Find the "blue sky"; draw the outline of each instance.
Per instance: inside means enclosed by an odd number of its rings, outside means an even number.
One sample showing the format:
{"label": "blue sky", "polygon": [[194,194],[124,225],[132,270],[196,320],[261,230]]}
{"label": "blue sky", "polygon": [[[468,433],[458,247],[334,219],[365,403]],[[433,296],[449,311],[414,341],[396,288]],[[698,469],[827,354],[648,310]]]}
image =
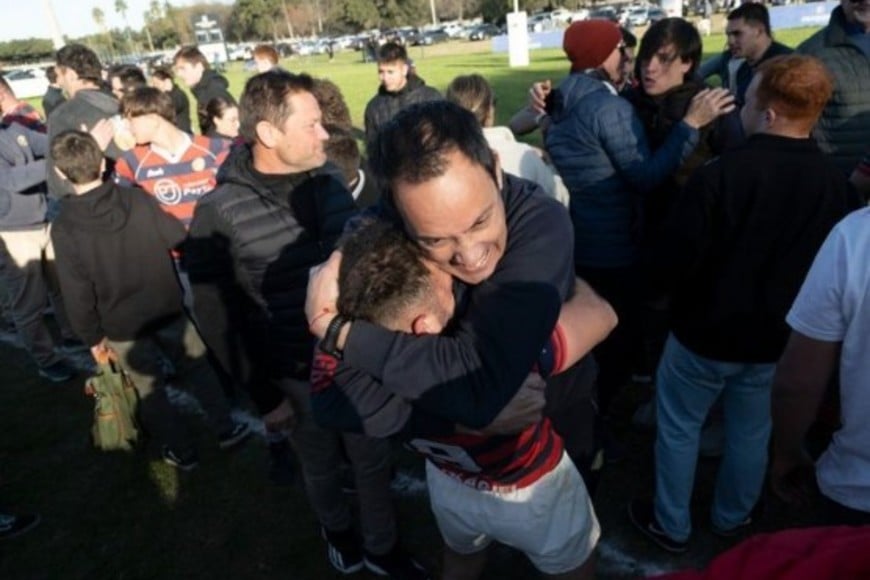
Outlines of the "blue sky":
{"label": "blue sky", "polygon": [[[73,38],[98,32],[96,25],[91,17],[92,8],[98,7],[102,9],[105,15],[107,24],[110,28],[123,27],[123,19],[114,11],[114,0],[24,0],[0,0],[0,41],[34,37],[41,38],[51,38],[51,31],[43,4],[50,2],[54,9],[62,34]],[[150,4],[150,0],[126,0],[128,8],[127,16],[131,27],[138,29],[143,26],[143,15]],[[192,3],[184,0],[170,0],[171,4],[179,6]],[[234,0],[214,0],[223,3],[232,3]]]}

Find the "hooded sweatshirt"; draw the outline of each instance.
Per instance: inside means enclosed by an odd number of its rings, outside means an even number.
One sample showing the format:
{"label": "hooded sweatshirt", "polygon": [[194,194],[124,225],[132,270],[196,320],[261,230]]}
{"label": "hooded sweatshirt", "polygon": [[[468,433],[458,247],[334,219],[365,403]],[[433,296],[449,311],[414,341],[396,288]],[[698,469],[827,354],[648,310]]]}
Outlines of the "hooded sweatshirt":
{"label": "hooded sweatshirt", "polygon": [[68,315],[74,330],[87,345],[94,345],[106,336],[111,340],[126,341],[149,334],[167,322],[182,314],[182,296],[169,251],[181,243],[185,236],[184,226],[175,218],[162,211],[155,199],[139,189],[123,188],[108,182],[84,194],[68,196],[60,200],[61,211],[52,226],[51,235],[55,250],[57,271]]}
{"label": "hooded sweatshirt", "polygon": [[[119,103],[115,97],[97,88],[88,88],[77,91],[73,97],[56,108],[51,114],[48,120],[48,133],[49,143],[59,134],[68,130],[81,130],[83,124],[89,130],[99,121],[110,118],[118,114],[119,110]],[[47,181],[49,194],[56,198],[73,193],[72,187],[66,180],[62,180],[53,170],[53,164],[49,154],[48,159]],[[105,152],[107,159],[113,162],[123,153],[113,140],[108,146]],[[107,171],[111,171],[113,167],[107,167]]]}
{"label": "hooded sweatshirt", "polygon": [[195,97],[197,102],[197,112],[200,130],[201,134],[206,134],[209,130],[211,124],[206,109],[207,105],[213,98],[222,97],[235,104],[235,100],[230,94],[228,90],[228,82],[226,78],[220,75],[213,70],[209,69],[204,71],[199,83],[191,87],[191,91]]}

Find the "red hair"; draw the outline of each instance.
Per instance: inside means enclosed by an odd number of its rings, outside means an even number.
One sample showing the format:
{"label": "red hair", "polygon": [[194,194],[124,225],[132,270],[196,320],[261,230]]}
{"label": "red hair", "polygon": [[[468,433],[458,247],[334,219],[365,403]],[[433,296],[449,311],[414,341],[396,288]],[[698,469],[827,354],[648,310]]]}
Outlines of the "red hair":
{"label": "red hair", "polygon": [[773,58],[761,64],[755,74],[761,75],[757,89],[758,109],[773,108],[778,114],[796,122],[803,122],[809,129],[815,124],[833,92],[833,84],[832,77],[821,61],[813,57],[795,54],[791,54]]}

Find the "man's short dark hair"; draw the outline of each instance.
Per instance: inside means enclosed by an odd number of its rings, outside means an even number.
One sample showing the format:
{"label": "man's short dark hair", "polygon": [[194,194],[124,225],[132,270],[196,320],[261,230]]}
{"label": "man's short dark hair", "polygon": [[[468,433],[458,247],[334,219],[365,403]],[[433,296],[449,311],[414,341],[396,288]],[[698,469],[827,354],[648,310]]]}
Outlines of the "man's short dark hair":
{"label": "man's short dark hair", "polygon": [[339,243],[342,255],[338,280],[339,288],[338,311],[347,317],[364,320],[381,325],[388,325],[399,317],[405,309],[423,299],[431,291],[430,274],[423,262],[420,248],[393,224],[378,219],[363,224]]}
{"label": "man's short dark hair", "polygon": [[326,125],[324,127],[329,135],[329,139],[325,143],[324,148],[327,158],[341,170],[346,182],[349,186],[357,179],[361,158],[358,144],[352,133],[345,128]]}
{"label": "man's short dark hair", "polygon": [[76,130],[68,130],[59,134],[51,141],[50,148],[55,167],[63,173],[72,184],[79,185],[89,183],[100,179],[103,159],[103,154],[94,138],[90,134]]}
{"label": "man's short dark hair", "polygon": [[702,52],[702,42],[700,34],[693,24],[681,18],[672,17],[660,20],[651,25],[642,38],[636,60],[639,68],[643,62],[649,62],[655,54],[668,45],[673,45],[675,52],[675,56],[684,62],[690,62],[691,66],[685,75],[685,79],[693,78],[701,60]]}
{"label": "man's short dark hair", "polygon": [[763,4],[756,2],[752,2],[741,5],[727,15],[727,20],[731,21],[739,19],[743,19],[748,23],[754,23],[763,27],[767,35],[771,36],[770,18],[767,7]]}
{"label": "man's short dark hair", "polygon": [[251,143],[257,139],[256,130],[257,124],[262,121],[268,122],[280,128],[293,111],[287,96],[303,92],[313,92],[313,80],[308,74],[294,74],[281,69],[274,69],[251,77],[247,82],[239,103],[240,119],[240,135]]}
{"label": "man's short dark hair", "polygon": [[399,62],[408,63],[408,56],[405,47],[395,42],[387,42],[378,49],[377,63],[390,63]]}
{"label": "man's short dark hair", "polygon": [[313,93],[319,105],[322,116],[322,125],[327,126],[338,127],[348,130],[352,129],[352,119],[346,102],[340,89],[335,83],[327,79],[318,78],[314,79]]}
{"label": "man's short dark hair", "polygon": [[81,80],[86,80],[98,85],[102,82],[102,66],[95,52],[86,46],[79,44],[68,44],[56,52],[56,66],[70,69],[74,71]]}
{"label": "man's short dark hair", "polygon": [[411,105],[403,109],[381,129],[367,148],[369,156],[369,166],[377,182],[382,186],[388,201],[392,199],[391,186],[396,182],[422,183],[442,175],[446,169],[447,155],[459,151],[473,163],[482,166],[496,179],[494,156],[473,113],[459,105],[442,99]]}
{"label": "man's short dark hair", "polygon": [[143,86],[135,89],[123,97],[121,101],[120,112],[121,116],[132,118],[151,114],[155,114],[174,124],[175,120],[175,112],[173,103],[169,94],[161,91],[154,87]]}
{"label": "man's short dark hair", "polygon": [[130,64],[121,64],[110,67],[108,74],[108,80],[110,84],[113,78],[118,78],[124,94],[128,94],[138,88],[147,86],[147,81],[144,72],[138,66]]}
{"label": "man's short dark hair", "polygon": [[176,64],[181,60],[193,64],[198,63],[202,65],[204,70],[209,69],[209,62],[203,53],[195,46],[187,46],[180,48],[173,58],[173,63]]}
{"label": "man's short dark hair", "polygon": [[46,68],[45,73],[46,77],[50,84],[53,84],[57,82],[57,72],[55,66],[50,66]]}

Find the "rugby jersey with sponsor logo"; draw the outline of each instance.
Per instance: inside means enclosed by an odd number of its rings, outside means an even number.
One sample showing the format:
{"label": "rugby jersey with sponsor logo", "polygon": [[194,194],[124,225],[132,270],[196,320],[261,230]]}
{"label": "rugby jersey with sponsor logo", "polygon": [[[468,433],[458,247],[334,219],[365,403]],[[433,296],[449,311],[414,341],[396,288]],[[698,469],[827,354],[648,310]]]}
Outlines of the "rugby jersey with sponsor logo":
{"label": "rugby jersey with sponsor logo", "polygon": [[138,186],[155,197],[163,210],[180,220],[187,228],[191,222],[196,204],[202,196],[214,189],[218,169],[228,155],[231,143],[225,139],[190,135],[188,144],[178,155],[153,145],[139,145],[121,155],[115,166],[115,181],[121,186]]}

